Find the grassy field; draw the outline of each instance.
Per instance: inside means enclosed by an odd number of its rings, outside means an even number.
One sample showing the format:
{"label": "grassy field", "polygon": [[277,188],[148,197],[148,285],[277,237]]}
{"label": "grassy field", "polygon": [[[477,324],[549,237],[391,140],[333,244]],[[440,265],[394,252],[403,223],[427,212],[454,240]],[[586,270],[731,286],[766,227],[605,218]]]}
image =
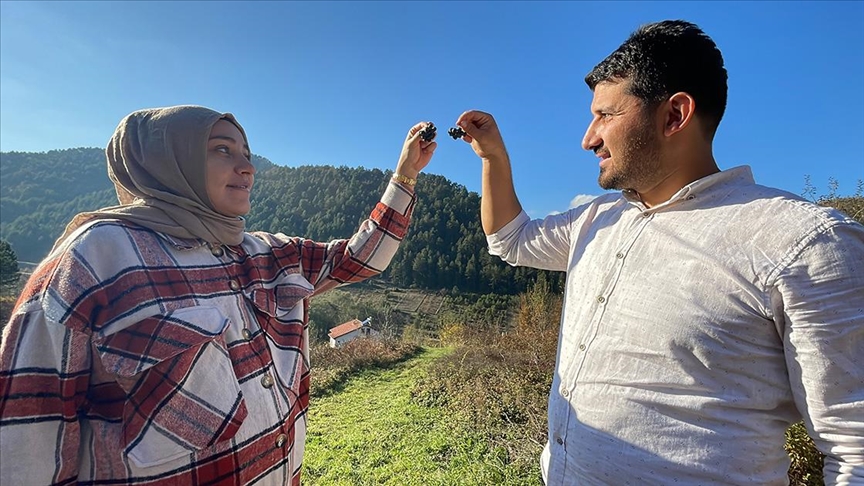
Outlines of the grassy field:
{"label": "grassy field", "polygon": [[452,351],[442,348],[425,348],[408,360],[387,368],[368,369],[358,373],[332,393],[312,399],[309,414],[309,434],[304,462],[303,483],[309,485],[501,485],[542,485],[539,475],[509,467],[506,458],[491,451],[484,438],[452,420],[441,407],[426,407],[411,400],[411,393],[419,379],[425,378],[430,363]]}

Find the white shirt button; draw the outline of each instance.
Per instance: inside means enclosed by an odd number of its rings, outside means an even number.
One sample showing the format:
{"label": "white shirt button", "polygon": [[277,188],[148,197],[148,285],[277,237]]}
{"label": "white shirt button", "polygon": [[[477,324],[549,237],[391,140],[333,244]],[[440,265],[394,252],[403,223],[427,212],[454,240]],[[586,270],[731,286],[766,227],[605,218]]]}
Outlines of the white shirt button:
{"label": "white shirt button", "polygon": [[604,303],[606,299],[602,296],[598,296],[596,300],[597,300],[598,303]]}
{"label": "white shirt button", "polygon": [[280,434],[276,439],[275,443],[277,448],[280,448],[284,446],[287,441],[287,435],[283,434]]}
{"label": "white shirt button", "polygon": [[224,252],[221,246],[216,246],[211,249],[211,253],[215,256],[217,257],[221,257],[224,253]]}
{"label": "white shirt button", "polygon": [[242,331],[242,335],[244,339],[249,340],[252,338],[252,334],[250,330],[248,328],[244,328]]}
{"label": "white shirt button", "polygon": [[579,350],[584,351],[586,348],[587,347],[583,344],[580,344],[579,346]]}
{"label": "white shirt button", "polygon": [[238,291],[240,288],[240,284],[236,280],[232,280],[229,282],[229,286],[231,290]]}
{"label": "white shirt button", "polygon": [[561,395],[566,398],[569,396],[569,392],[566,388],[562,388],[560,391]]}

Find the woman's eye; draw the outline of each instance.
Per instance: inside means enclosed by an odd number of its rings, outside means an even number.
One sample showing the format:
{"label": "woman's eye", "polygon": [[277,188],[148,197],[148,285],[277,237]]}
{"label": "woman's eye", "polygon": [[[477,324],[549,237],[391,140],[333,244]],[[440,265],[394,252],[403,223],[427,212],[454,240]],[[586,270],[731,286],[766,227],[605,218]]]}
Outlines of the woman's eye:
{"label": "woman's eye", "polygon": [[228,147],[226,146],[219,146],[215,148],[217,149],[216,150],[221,152],[225,154],[230,154],[230,151]]}

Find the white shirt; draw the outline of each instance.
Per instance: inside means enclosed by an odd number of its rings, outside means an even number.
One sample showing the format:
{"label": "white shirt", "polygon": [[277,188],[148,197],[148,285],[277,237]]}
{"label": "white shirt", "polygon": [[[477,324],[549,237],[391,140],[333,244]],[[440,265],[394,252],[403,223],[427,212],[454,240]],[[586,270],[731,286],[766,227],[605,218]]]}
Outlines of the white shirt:
{"label": "white shirt", "polygon": [[788,457],[783,448],[785,428],[802,418],[820,450],[827,455],[824,469],[826,484],[864,484],[864,227],[835,210],[819,207],[783,191],[755,185],[749,167],[740,167],[706,177],[681,189],[669,201],[648,209],[631,193],[605,195],[567,212],[531,222],[524,212],[488,238],[489,250],[511,264],[567,272],[556,368],[549,403],[549,441],[541,459],[544,478],[549,484],[747,484],[787,484]]}

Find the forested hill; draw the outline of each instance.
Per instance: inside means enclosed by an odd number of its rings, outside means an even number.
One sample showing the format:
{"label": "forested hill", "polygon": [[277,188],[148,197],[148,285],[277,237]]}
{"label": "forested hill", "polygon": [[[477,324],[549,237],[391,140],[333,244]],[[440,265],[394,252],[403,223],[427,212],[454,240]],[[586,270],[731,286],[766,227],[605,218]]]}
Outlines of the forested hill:
{"label": "forested hill", "polygon": [[[37,262],[45,256],[72,216],[80,212],[117,204],[116,194],[107,174],[107,164],[104,150],[96,148],[76,148],[37,153],[21,152],[0,152],[0,238],[9,241],[20,261]],[[275,166],[267,159],[255,156],[252,163],[263,173]]]}
{"label": "forested hill", "polygon": [[[471,292],[515,293],[522,290],[537,274],[531,270],[511,267],[488,254],[479,219],[479,195],[439,175],[421,174],[417,187],[418,201],[408,235],[384,276],[397,286],[436,289],[454,289]],[[8,240],[21,261],[36,262],[43,258],[68,221],[76,213],[116,204],[116,196],[106,173],[104,150],[92,148],[77,148],[40,153],[2,152],[0,158],[0,238]],[[247,228],[302,236],[321,241],[350,236],[367,216],[383,192],[391,173],[375,169],[324,166],[280,167],[263,157],[253,156],[253,162],[258,169]],[[561,282],[558,276],[550,276],[553,284]]]}

